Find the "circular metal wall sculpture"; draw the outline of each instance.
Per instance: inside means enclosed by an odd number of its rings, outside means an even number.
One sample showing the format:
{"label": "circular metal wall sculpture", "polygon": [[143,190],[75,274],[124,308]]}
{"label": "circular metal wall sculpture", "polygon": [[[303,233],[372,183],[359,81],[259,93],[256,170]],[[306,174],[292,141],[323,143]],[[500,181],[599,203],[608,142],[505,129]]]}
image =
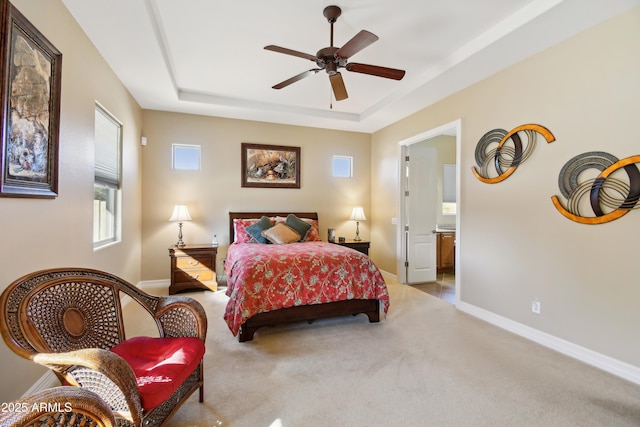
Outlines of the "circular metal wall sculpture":
{"label": "circular metal wall sculpture", "polygon": [[[567,200],[566,209],[561,203],[557,196],[552,196],[552,201],[557,210],[564,216],[573,221],[585,224],[601,224],[615,220],[626,214],[632,209],[638,208],[638,202],[640,198],[640,171],[634,163],[640,163],[640,155],[631,156],[621,160],[610,154],[603,152],[587,152],[570,159],[562,168],[559,176],[558,183],[561,193]],[[580,211],[581,201],[588,196],[588,204],[593,211],[593,216],[583,216]],[[596,177],[579,182],[579,175],[589,169],[595,169],[601,172]]]}
{"label": "circular metal wall sculpture", "polygon": [[[538,134],[542,135],[548,143],[555,141],[554,135],[545,127],[535,124],[526,124],[517,127],[508,132],[502,129],[494,129],[483,135],[476,146],[475,157],[479,170],[472,166],[472,171],[477,179],[485,183],[492,184],[503,181],[513,173],[519,164],[528,159],[535,147]],[[490,166],[493,162],[496,176],[489,172]],[[526,137],[526,141],[523,145],[522,132]],[[497,144],[495,148],[491,147]]]}

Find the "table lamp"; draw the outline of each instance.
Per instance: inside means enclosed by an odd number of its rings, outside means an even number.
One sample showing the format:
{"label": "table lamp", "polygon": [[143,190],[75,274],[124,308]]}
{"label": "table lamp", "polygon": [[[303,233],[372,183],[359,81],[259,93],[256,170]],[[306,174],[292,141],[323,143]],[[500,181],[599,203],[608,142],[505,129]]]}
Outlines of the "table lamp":
{"label": "table lamp", "polygon": [[360,241],[362,240],[359,235],[359,221],[365,221],[366,219],[364,212],[363,207],[359,206],[357,206],[353,208],[350,218],[350,220],[356,221],[356,236],[354,237],[354,241]]}
{"label": "table lamp", "polygon": [[179,228],[178,241],[176,244],[176,246],[181,248],[185,246],[185,244],[182,239],[183,236],[182,231],[182,225],[183,221],[188,221],[192,220],[192,219],[189,213],[187,205],[175,205],[170,221],[179,221]]}

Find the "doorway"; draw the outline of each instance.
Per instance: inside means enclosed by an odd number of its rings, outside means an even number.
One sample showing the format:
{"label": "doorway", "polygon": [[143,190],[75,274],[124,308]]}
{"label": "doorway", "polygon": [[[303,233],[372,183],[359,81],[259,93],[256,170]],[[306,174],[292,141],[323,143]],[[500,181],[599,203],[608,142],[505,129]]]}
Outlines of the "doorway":
{"label": "doorway", "polygon": [[[425,169],[435,169],[433,161],[429,159],[429,150],[425,150],[422,143],[444,135],[450,136],[451,144],[455,141],[455,164],[460,165],[461,149],[461,119],[454,121],[416,135],[399,142],[399,187],[397,240],[398,244],[397,253],[399,254],[397,270],[400,283],[409,285],[417,280],[436,281],[436,224],[435,215],[421,213],[425,204],[418,202],[420,196],[432,199],[429,204],[435,212],[437,202],[433,196],[433,178],[425,174]],[[459,303],[460,293],[460,276],[458,267],[460,260],[460,168],[457,166],[455,187],[457,211],[455,219],[455,303]],[[422,153],[426,160],[421,161],[421,167],[415,167],[412,173],[411,151],[415,153]],[[432,176],[437,171],[431,170]]]}

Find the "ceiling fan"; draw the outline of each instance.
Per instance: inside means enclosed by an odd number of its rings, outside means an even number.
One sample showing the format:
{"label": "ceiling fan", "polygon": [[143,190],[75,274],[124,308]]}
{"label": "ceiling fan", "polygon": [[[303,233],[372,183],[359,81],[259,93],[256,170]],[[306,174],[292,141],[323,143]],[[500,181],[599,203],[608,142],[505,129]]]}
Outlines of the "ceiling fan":
{"label": "ceiling fan", "polygon": [[273,86],[273,89],[281,89],[310,75],[325,70],[329,76],[330,81],[335,98],[338,101],[348,98],[346,87],[339,69],[344,68],[348,71],[397,80],[402,80],[406,71],[397,69],[358,63],[348,62],[349,58],[378,40],[376,35],[363,29],[340,48],[333,46],[333,25],[341,14],[341,9],[337,6],[327,6],[322,13],[331,25],[330,46],[320,49],[315,56],[301,52],[273,45],[266,45],[263,49],[307,59],[316,63],[318,68],[312,68]]}

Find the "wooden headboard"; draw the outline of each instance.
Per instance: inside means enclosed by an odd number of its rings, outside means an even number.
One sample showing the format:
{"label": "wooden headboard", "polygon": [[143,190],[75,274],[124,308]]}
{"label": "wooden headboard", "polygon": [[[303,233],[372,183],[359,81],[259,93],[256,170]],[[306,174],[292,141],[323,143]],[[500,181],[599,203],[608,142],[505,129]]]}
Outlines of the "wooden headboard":
{"label": "wooden headboard", "polygon": [[234,228],[233,223],[235,219],[243,218],[244,219],[257,218],[261,218],[262,216],[273,217],[279,216],[282,217],[286,217],[290,214],[294,213],[293,214],[300,218],[306,218],[316,220],[318,220],[318,216],[317,212],[307,212],[303,213],[295,212],[229,212],[229,229],[230,243],[234,242],[235,238],[234,233]]}

